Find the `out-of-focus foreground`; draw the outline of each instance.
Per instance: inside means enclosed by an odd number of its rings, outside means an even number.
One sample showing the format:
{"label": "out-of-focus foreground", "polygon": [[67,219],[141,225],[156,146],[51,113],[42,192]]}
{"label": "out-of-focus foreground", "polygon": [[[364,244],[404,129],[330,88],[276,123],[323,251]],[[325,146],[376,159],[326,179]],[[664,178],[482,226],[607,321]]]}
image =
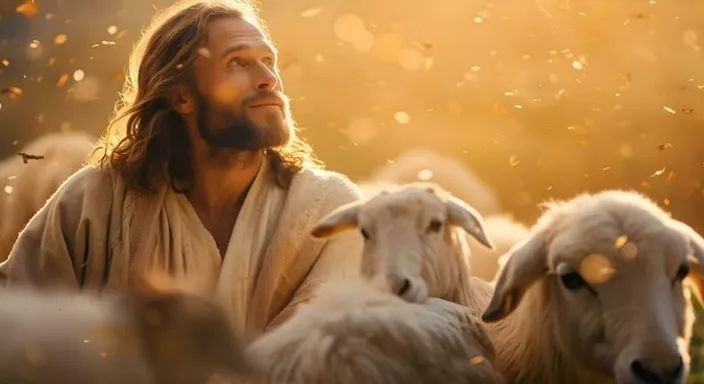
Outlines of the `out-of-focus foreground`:
{"label": "out-of-focus foreground", "polygon": [[[650,195],[678,219],[704,231],[704,123],[704,113],[697,108],[704,99],[704,62],[700,37],[704,32],[704,2],[688,0],[593,1],[589,0],[470,1],[457,0],[425,1],[262,0],[262,14],[279,49],[281,73],[302,133],[329,167],[346,173],[353,179],[366,179],[375,168],[410,148],[423,146],[458,158],[496,192],[502,209],[528,225],[539,216],[538,203],[549,198],[567,198],[579,192],[613,188],[635,189]],[[49,132],[80,130],[96,135],[104,128],[121,84],[122,74],[131,45],[157,8],[172,3],[167,0],[142,1],[28,0],[24,3],[5,0],[0,5],[0,156],[11,156],[32,139]],[[12,194],[12,187],[0,192]],[[420,177],[433,179],[427,172]]]}

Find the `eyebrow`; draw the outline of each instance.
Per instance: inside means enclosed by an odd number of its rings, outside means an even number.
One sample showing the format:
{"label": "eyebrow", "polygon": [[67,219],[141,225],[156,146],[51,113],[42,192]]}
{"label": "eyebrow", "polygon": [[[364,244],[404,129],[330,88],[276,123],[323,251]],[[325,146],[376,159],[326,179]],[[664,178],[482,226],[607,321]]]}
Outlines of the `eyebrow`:
{"label": "eyebrow", "polygon": [[[231,54],[234,53],[249,49],[256,49],[251,44],[243,43],[233,45],[224,50],[220,56],[220,60]],[[277,52],[275,48],[272,47],[268,44],[264,44],[263,46],[266,51],[268,51],[275,56],[277,56]]]}

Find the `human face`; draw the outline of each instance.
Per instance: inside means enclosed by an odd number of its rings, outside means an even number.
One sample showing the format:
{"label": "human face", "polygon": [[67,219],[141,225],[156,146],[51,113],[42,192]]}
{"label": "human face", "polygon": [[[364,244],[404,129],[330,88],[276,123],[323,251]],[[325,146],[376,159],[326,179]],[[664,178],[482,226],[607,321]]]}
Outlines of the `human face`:
{"label": "human face", "polygon": [[193,95],[197,120],[198,135],[212,148],[229,148],[246,151],[254,151],[284,145],[289,141],[294,125],[290,112],[288,98],[283,94],[281,82],[276,65],[276,55],[274,49],[257,26],[241,18],[225,17],[211,22],[208,28],[208,44],[199,51],[194,70],[196,90]]}

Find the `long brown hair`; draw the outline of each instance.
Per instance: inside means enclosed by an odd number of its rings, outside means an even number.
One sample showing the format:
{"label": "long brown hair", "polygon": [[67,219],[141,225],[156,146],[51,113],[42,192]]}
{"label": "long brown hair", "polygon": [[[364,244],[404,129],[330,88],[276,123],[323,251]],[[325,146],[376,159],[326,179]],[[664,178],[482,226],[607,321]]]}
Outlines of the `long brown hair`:
{"label": "long brown hair", "polygon": [[[163,10],[157,14],[132,51],[128,65],[124,86],[112,117],[91,158],[91,163],[100,166],[109,165],[121,174],[129,188],[152,191],[167,183],[174,187],[175,182],[190,182],[193,175],[190,138],[180,116],[169,105],[168,99],[180,85],[187,84],[198,49],[205,44],[208,23],[220,17],[240,17],[258,26],[269,39],[268,33],[254,6],[243,0],[188,0],[182,1]],[[306,167],[323,165],[315,157],[310,146],[293,131],[291,140],[284,146],[269,149],[265,152],[271,161],[275,181],[283,188],[288,188],[294,175]]]}

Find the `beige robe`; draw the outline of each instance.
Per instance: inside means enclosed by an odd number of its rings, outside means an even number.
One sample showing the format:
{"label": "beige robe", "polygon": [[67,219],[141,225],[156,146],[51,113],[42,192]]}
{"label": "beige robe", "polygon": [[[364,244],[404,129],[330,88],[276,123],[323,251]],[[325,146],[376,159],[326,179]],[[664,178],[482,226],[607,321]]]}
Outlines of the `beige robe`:
{"label": "beige robe", "polygon": [[324,215],[341,205],[361,198],[360,190],[343,175],[328,171],[307,169],[295,176],[289,189],[284,190],[275,185],[266,161],[256,177],[239,214],[224,258],[220,257],[215,241],[202,224],[188,200],[167,186],[152,196],[126,191],[124,181],[113,171],[89,166],[82,169],[66,181],[21,232],[6,262],[0,264],[0,273],[7,285],[28,284],[36,287],[61,286],[98,290],[112,290],[127,286],[132,270],[144,271],[151,270],[166,271],[172,277],[183,280],[218,299],[231,316],[234,327],[252,338],[289,317],[298,304],[309,299],[312,289],[325,279],[335,276],[358,276],[362,243],[361,236],[352,231],[321,241],[309,236],[313,225]]}

